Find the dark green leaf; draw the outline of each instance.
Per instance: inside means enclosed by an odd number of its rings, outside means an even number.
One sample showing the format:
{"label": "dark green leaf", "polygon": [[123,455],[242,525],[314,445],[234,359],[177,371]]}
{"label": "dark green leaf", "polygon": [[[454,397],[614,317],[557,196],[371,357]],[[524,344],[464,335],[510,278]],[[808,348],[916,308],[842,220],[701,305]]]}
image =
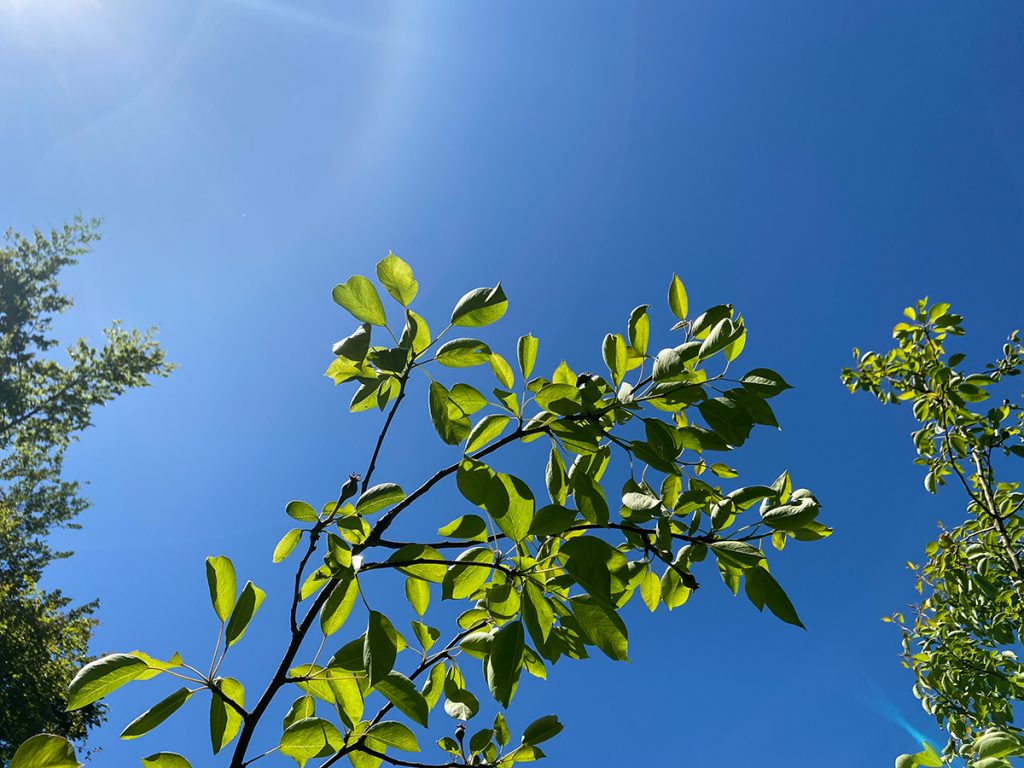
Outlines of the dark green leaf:
{"label": "dark green leaf", "polygon": [[382,613],[370,610],[367,629],[364,640],[363,657],[364,666],[367,672],[369,685],[373,687],[386,677],[393,668],[397,654],[397,647],[389,620]]}
{"label": "dark green leaf", "polygon": [[533,746],[544,742],[554,737],[563,730],[563,726],[559,721],[557,715],[547,715],[532,722],[524,731],[522,738],[522,743]]}
{"label": "dark green leaf", "polygon": [[619,661],[628,661],[627,642],[628,635],[625,625],[614,610],[589,595],[581,595],[571,598],[570,604],[581,628],[590,641],[603,651],[609,658]]}
{"label": "dark green leaf", "polygon": [[397,672],[392,671],[387,674],[385,678],[377,682],[374,688],[392,703],[404,714],[423,727],[427,727],[429,707],[425,698],[416,688],[410,679]]}
{"label": "dark green leaf", "polygon": [[[210,726],[211,740],[214,754],[220,753],[221,749],[234,739],[242,723],[242,717],[235,709],[224,701],[219,695],[212,693],[210,707]],[[225,696],[240,706],[244,708],[244,689],[241,683],[231,678],[218,678],[213,683]]]}
{"label": "dark green leaf", "polygon": [[791,387],[778,373],[766,368],[759,368],[751,371],[741,378],[741,382],[747,390],[760,397],[772,397]]}
{"label": "dark green leaf", "polygon": [[495,700],[507,708],[514,694],[518,681],[522,664],[525,645],[523,626],[521,622],[510,622],[498,630],[485,660],[485,676],[488,687]]}
{"label": "dark green leaf", "polygon": [[500,283],[493,288],[480,288],[468,293],[460,299],[452,314],[451,324],[455,326],[472,327],[480,327],[494,323],[504,315],[507,309],[508,302]]}

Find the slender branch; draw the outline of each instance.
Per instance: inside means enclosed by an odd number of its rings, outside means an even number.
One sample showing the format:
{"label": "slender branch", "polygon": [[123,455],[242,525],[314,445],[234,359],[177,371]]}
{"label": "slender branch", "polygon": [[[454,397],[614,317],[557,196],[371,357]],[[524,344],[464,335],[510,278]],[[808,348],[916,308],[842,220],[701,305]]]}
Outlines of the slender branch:
{"label": "slender branch", "polygon": [[[471,540],[458,541],[446,540],[422,545],[436,549],[461,549],[470,545],[475,542],[482,543],[491,543],[506,538],[505,534],[499,533],[488,536],[485,541],[477,539]],[[376,546],[389,549],[400,549],[411,544],[419,544],[419,542],[401,542],[390,540],[381,539],[376,544]]]}
{"label": "slender branch", "polygon": [[511,576],[516,575],[517,571],[499,563],[489,563],[466,561],[425,558],[414,558],[406,560],[365,563],[360,566],[359,573],[369,570],[377,570],[389,568],[396,568],[420,565],[470,566],[480,567],[495,570],[499,570]]}
{"label": "slender branch", "polygon": [[[435,485],[442,480],[457,471],[463,459],[440,470],[404,499],[393,507],[377,521],[366,540],[362,544],[352,547],[353,555],[357,555],[370,547],[377,546],[383,534],[390,526],[398,515],[426,493]],[[470,456],[470,458],[479,459],[488,455],[508,444],[528,435],[548,431],[548,425],[538,427],[518,429],[501,439]]]}
{"label": "slender branch", "polygon": [[369,486],[370,480],[375,470],[378,457],[390,427],[397,411],[406,393],[406,387],[411,370],[411,366],[407,366],[399,380],[399,393],[387,416],[377,440],[366,472],[363,479],[361,491],[365,493]]}
{"label": "slender branch", "polygon": [[[360,743],[356,750],[378,758],[383,761],[395,766],[400,766],[404,768],[464,768],[466,764],[457,762],[437,763],[426,763],[402,760],[377,751],[369,747],[364,744]],[[479,764],[483,766],[488,764]]]}
{"label": "slender branch", "polygon": [[986,502],[985,507],[992,519],[1016,577],[1016,584],[1018,592],[1022,591],[1022,578],[1024,574],[1020,560],[1005,527],[1005,523],[999,512],[998,506],[992,493],[987,475],[982,468],[979,452],[975,448],[972,452],[972,458],[978,473],[979,483]]}

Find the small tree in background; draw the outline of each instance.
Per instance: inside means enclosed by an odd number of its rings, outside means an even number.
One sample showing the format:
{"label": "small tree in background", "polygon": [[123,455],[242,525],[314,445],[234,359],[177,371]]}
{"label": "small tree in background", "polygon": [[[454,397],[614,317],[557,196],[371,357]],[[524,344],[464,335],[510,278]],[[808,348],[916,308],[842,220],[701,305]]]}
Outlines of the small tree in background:
{"label": "small tree in background", "polygon": [[940,536],[925,547],[925,564],[914,568],[923,601],[914,608],[910,622],[899,612],[891,618],[903,629],[903,662],[916,673],[915,695],[950,737],[941,757],[932,749],[898,758],[897,767],[940,766],[958,756],[977,768],[1010,768],[1009,757],[1024,755],[1021,729],[1013,725],[1014,709],[1024,698],[1021,634],[1024,630],[1024,522],[1020,516],[1024,498],[1015,479],[1024,450],[1021,437],[1024,415],[1019,404],[1001,396],[1013,397],[1016,390],[1006,389],[1007,379],[1021,375],[1024,353],[1017,331],[1010,335],[999,358],[980,367],[966,368],[963,353],[946,354],[947,337],[964,335],[961,316],[949,312],[949,304],[931,305],[925,299],[904,311],[907,319],[892,330],[898,346],[884,354],[854,352],[858,367],[842,372],[849,390],[871,392],[883,403],[911,402],[920,427],[912,436],[918,455],[916,463],[925,468],[924,488],[932,494],[950,481],[962,495],[967,510],[960,523],[951,527],[940,524]]}
{"label": "small tree in background", "polygon": [[165,375],[171,370],[153,336],[113,325],[106,333],[106,344],[96,348],[79,339],[68,350],[68,363],[59,362],[48,353],[59,343],[51,334],[52,318],[70,307],[73,301],[59,287],[60,272],[88,251],[89,244],[97,239],[96,222],[77,219],[47,236],[37,231],[29,239],[9,231],[0,250],[0,765],[6,765],[20,741],[44,729],[79,742],[103,718],[100,704],[67,710],[67,684],[86,659],[96,603],[71,608],[59,590],[43,591],[37,586],[46,565],[71,553],[51,551],[45,537],[57,527],[75,527],[74,519],[88,506],[77,483],[63,478],[62,465],[66,450],[91,423],[93,410],[132,388],[148,386],[151,377]]}
{"label": "small tree in background", "polygon": [[[325,768],[347,758],[354,767],[504,765],[543,758],[542,744],[563,729],[555,714],[535,719],[514,737],[503,713],[483,718],[481,700],[485,692],[506,710],[526,676],[544,678],[558,661],[584,659],[594,649],[617,661],[627,659],[628,631],[619,611],[637,594],[649,609],[682,607],[698,588],[698,573],[717,573],[735,595],[742,587],[753,605],[801,627],[797,613],[769,569],[764,545],[821,539],[831,532],[817,520],[819,504],[809,490],[793,489],[787,472],[770,483],[723,487],[739,471],[709,456],[744,444],[755,424],[778,426],[768,401],[789,387],[779,374],[765,368],[730,377],[747,332],[731,305],[715,306],[691,319],[683,284],[674,276],[668,298],[680,337],[672,346],[650,355],[648,306],[632,311],[625,335],[607,334],[600,347],[608,375],[575,372],[563,361],[548,377],[534,376],[538,340],[521,336],[515,356],[502,357],[481,339],[445,337],[490,325],[504,316],[508,303],[500,285],[471,291],[458,302],[443,330],[433,335],[425,319],[409,308],[419,289],[409,266],[391,254],[377,265],[377,278],[399,307],[400,325],[391,326],[378,291],[367,278],[356,275],[334,289],[333,298],[362,325],[336,345],[328,376],[355,389],[350,410],[387,412],[363,474],[350,477],[328,503],[290,502],[284,511],[297,523],[274,548],[273,560],[298,562],[284,584],[289,594],[288,641],[255,690],[225,673],[226,656],[245,634],[265,595],[250,581],[238,590],[234,567],[227,557],[210,557],[205,565],[218,633],[213,663],[203,670],[177,656],[163,662],[140,652],[110,655],[85,666],[70,685],[70,708],[87,707],[129,681],[161,676],[181,686],[125,727],[122,738],[143,736],[198,694],[207,693],[212,747],[233,768],[281,755]],[[415,390],[414,381],[448,459],[411,491],[377,475],[395,415]],[[26,742],[11,768],[76,765],[71,745],[44,734]],[[416,536],[431,510],[422,503],[444,481],[454,482],[465,503],[463,514],[432,519],[437,535]],[[409,603],[408,615],[379,603],[363,587],[391,573]],[[497,462],[518,445],[537,460],[535,484],[504,472]],[[420,746],[428,721],[440,704],[447,722],[434,749]],[[498,387],[447,380],[475,366],[488,368]],[[150,768],[182,768],[190,764],[177,753],[160,752],[142,760]],[[271,705],[282,697],[291,702],[283,721],[267,722]],[[425,450],[421,441],[396,445],[396,453]],[[437,596],[463,611],[434,607]],[[611,465],[620,475],[614,482],[604,476]]]}

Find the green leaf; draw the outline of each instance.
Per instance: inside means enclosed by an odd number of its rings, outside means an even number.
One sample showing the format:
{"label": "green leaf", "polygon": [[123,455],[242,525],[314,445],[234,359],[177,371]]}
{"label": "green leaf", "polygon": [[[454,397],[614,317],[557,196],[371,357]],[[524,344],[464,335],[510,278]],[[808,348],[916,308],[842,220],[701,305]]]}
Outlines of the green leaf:
{"label": "green leaf", "polygon": [[484,506],[500,530],[513,541],[519,542],[528,536],[534,513],[535,501],[532,493],[528,486],[520,479],[504,473],[495,473],[494,478],[486,487],[484,495]]}
{"label": "green leaf", "polygon": [[364,638],[363,657],[364,665],[367,672],[369,685],[374,688],[393,668],[397,654],[397,646],[393,636],[393,629],[387,617],[376,611],[369,611],[367,631]]}
{"label": "green leaf", "polygon": [[389,563],[409,563],[413,561],[425,561],[404,565],[396,565],[398,570],[408,576],[434,583],[441,583],[446,573],[446,565],[442,562],[444,559],[437,550],[428,545],[418,544],[407,544],[398,549],[388,560]]}
{"label": "green leaf", "polygon": [[398,710],[423,727],[427,727],[429,707],[425,698],[416,688],[411,680],[398,672],[391,671],[373,687],[392,703]]}
{"label": "green leaf", "polygon": [[125,740],[136,738],[148,732],[159,725],[178,709],[190,698],[191,694],[188,689],[183,687],[173,693],[139,716],[125,727],[119,737]]}
{"label": "green leaf", "polygon": [[366,731],[366,735],[391,747],[408,752],[419,752],[419,746],[414,734],[408,727],[401,723],[394,721],[383,721],[372,726]]}
{"label": "green leaf", "polygon": [[476,715],[479,710],[479,702],[473,694],[456,681],[450,671],[443,684],[443,690],[446,700],[444,706],[445,712],[451,717],[458,720],[467,721]]}
{"label": "green leaf", "polygon": [[494,323],[504,315],[507,309],[508,302],[500,283],[493,288],[479,288],[468,293],[459,300],[452,314],[451,324],[455,326],[470,327],[480,327]]}
{"label": "green leaf", "polygon": [[288,557],[300,541],[302,532],[301,529],[291,529],[283,536],[276,546],[273,553],[273,562],[277,563],[281,562]]}
{"label": "green leaf", "polygon": [[[191,768],[191,764],[182,756],[176,753],[164,752],[160,752],[140,759],[145,768]],[[12,764],[11,768],[15,768]]]}
{"label": "green leaf", "polygon": [[351,313],[358,320],[373,325],[386,326],[386,316],[384,308],[379,296],[374,286],[366,277],[356,275],[349,278],[345,283],[336,286],[331,293],[334,301]]}
{"label": "green leaf", "polygon": [[429,583],[425,581],[411,577],[407,577],[405,584],[405,593],[408,601],[418,615],[422,617],[425,613],[429,605],[430,595]]}
{"label": "green leaf", "polygon": [[747,333],[745,326],[742,325],[742,317],[738,321],[734,334],[730,338],[729,342],[725,348],[725,356],[728,361],[731,362],[738,358],[745,346]]}
{"label": "green leaf", "polygon": [[728,565],[742,569],[746,569],[756,565],[765,558],[764,554],[758,549],[744,542],[736,541],[717,541],[709,545],[711,549],[719,560]]}
{"label": "green leaf", "polygon": [[996,731],[984,734],[976,740],[974,747],[976,754],[979,758],[1003,758],[1020,755],[1023,750],[1021,742],[1008,733]]}
{"label": "green leaf", "polygon": [[717,352],[725,348],[731,341],[735,331],[732,321],[728,318],[722,318],[712,329],[709,334],[702,343],[698,354],[698,358],[703,360],[713,355]]}
{"label": "green leaf", "polygon": [[719,397],[706,400],[698,404],[698,409],[712,431],[719,436],[729,444],[735,446],[741,446],[747,439],[753,427],[753,422],[745,409],[735,401],[724,397]]}
{"label": "green leaf", "polygon": [[641,356],[646,355],[649,341],[649,330],[648,305],[642,305],[635,308],[631,313],[628,323],[628,332],[629,342],[634,351]]}
{"label": "green leaf", "polygon": [[491,744],[491,740],[493,736],[493,731],[489,729],[483,729],[474,733],[470,740],[470,753],[473,754],[481,752]]}
{"label": "green leaf", "polygon": [[538,339],[534,337],[530,334],[519,338],[517,349],[518,360],[521,372],[525,381],[529,378],[535,364],[539,343]]}
{"label": "green leaf", "polygon": [[303,719],[315,716],[315,712],[316,706],[314,697],[308,694],[300,697],[295,700],[290,707],[283,721],[282,730],[286,729],[296,722]]}
{"label": "green leaf", "polygon": [[340,712],[343,721],[350,727],[359,721],[362,716],[364,709],[363,692],[361,686],[361,680],[354,677],[350,673],[331,669],[328,678],[328,683]]}
{"label": "green leaf", "polygon": [[557,715],[546,715],[532,722],[524,731],[522,738],[522,743],[528,745],[534,746],[550,739],[557,735],[563,730],[563,726],[559,721]]}
{"label": "green leaf", "polygon": [[507,708],[514,694],[518,681],[522,665],[525,645],[523,622],[510,622],[499,629],[495,635],[484,664],[486,682],[492,695],[498,703]]}
{"label": "green leaf", "polygon": [[70,711],[79,709],[98,700],[127,683],[145,674],[148,670],[146,662],[136,656],[128,654],[112,654],[96,660],[83,667],[72,680],[68,687],[69,695],[66,709]]}
{"label": "green leaf", "polygon": [[393,483],[383,483],[369,489],[359,497],[355,508],[358,515],[365,516],[375,513],[400,502],[406,497],[401,487]]}
{"label": "green leaf", "polygon": [[206,572],[211,601],[217,616],[222,622],[227,620],[233,608],[237,591],[235,572],[232,562],[226,557],[218,556],[216,557],[208,557],[206,561]]}
{"label": "green leaf", "polygon": [[695,341],[690,341],[673,348],[661,350],[655,358],[652,375],[656,382],[688,381],[691,374],[692,366],[697,359],[702,343]]}
{"label": "green leaf", "polygon": [[588,594],[607,604],[611,604],[613,595],[625,590],[625,575],[628,565],[625,557],[607,542],[594,536],[582,535],[563,543],[560,553],[565,569]]}
{"label": "green leaf", "polygon": [[670,611],[686,603],[693,591],[689,585],[683,583],[682,578],[675,568],[670,566],[666,570],[660,581],[660,591],[662,600]]}
{"label": "green leaf", "polygon": [[515,382],[514,373],[511,367],[505,359],[500,355],[496,353],[491,353],[489,360],[490,366],[496,379],[501,386],[507,389],[511,389]]}
{"label": "green leaf", "polygon": [[550,602],[545,595],[542,589],[529,579],[525,582],[522,594],[522,614],[523,620],[535,644],[539,648],[545,647],[555,622],[554,612]]}
{"label": "green leaf", "polygon": [[432,340],[429,326],[424,318],[411,310],[406,310],[406,320],[398,346],[413,350],[414,355],[418,355],[428,348]]}
{"label": "green leaf", "polygon": [[336,585],[324,604],[320,614],[320,626],[324,635],[329,636],[341,628],[349,616],[358,596],[358,585],[357,580],[353,577],[343,579]]}
{"label": "green leaf", "polygon": [[[475,547],[464,551],[458,555],[457,560],[459,564],[450,566],[442,583],[442,594],[445,599],[462,599],[470,597],[485,583],[491,574],[491,569],[482,566],[493,564],[494,555],[492,551],[483,547]],[[470,565],[475,563],[480,565]]]}
{"label": "green leaf", "polygon": [[482,542],[487,543],[488,535],[486,523],[479,515],[469,515],[461,516],[438,530],[438,534],[445,537]]}
{"label": "green leaf", "polygon": [[781,620],[789,624],[805,629],[796,612],[794,607],[782,588],[764,567],[752,567],[744,571],[744,585],[746,594],[753,604],[761,611],[766,604],[773,614]]}
{"label": "green leaf", "polygon": [[494,738],[497,744],[502,747],[508,744],[511,737],[506,720],[502,713],[498,712],[495,717],[493,725]]}
{"label": "green leaf", "polygon": [[678,320],[682,321],[686,320],[688,309],[688,300],[686,291],[682,283],[677,274],[673,274],[673,277],[669,287],[668,298],[669,306],[672,312]]}
{"label": "green leaf", "polygon": [[40,734],[30,738],[20,745],[11,760],[8,768],[79,768],[80,764],[77,760],[73,746],[63,737],[47,734]]}
{"label": "green leaf", "polygon": [[582,411],[582,398],[579,389],[574,385],[558,383],[544,385],[536,394],[537,405],[547,412],[563,416],[573,415]]}
{"label": "green leaf", "polygon": [[343,358],[353,364],[349,370],[358,370],[360,365],[365,359],[368,352],[371,339],[371,326],[365,322],[355,332],[334,344],[331,351],[337,356]]}
{"label": "green leaf", "polygon": [[734,313],[733,306],[729,304],[715,306],[709,309],[699,316],[692,322],[690,331],[693,338],[698,339],[703,339],[707,337],[714,326],[718,324],[723,318],[732,318]]}
{"label": "green leaf", "polygon": [[[238,712],[215,693],[211,693],[210,716],[210,726],[211,740],[214,754],[220,753],[221,749],[233,740],[237,734],[242,724],[242,717]],[[223,694],[241,707],[244,707],[244,689],[241,683],[231,678],[218,678],[213,683]]]}
{"label": "green leaf", "polygon": [[[418,640],[424,651],[429,651],[440,636],[440,630],[426,625],[417,621],[412,621],[411,624]],[[423,582],[419,582],[420,585],[426,586]]]}
{"label": "green leaf", "polygon": [[241,639],[256,612],[264,600],[265,592],[254,585],[251,581],[247,581],[241,592],[228,621],[225,633],[226,644],[228,648]]}
{"label": "green leaf", "polygon": [[436,431],[443,441],[450,445],[458,445],[469,435],[471,428],[469,419],[465,412],[454,402],[448,390],[441,384],[435,381],[430,383],[429,392],[429,410],[431,419]]}
{"label": "green leaf", "polygon": [[467,438],[466,453],[472,453],[484,447],[500,435],[510,421],[509,417],[496,414],[484,416],[474,427]]}
{"label": "green leaf", "polygon": [[436,354],[436,361],[445,367],[460,368],[476,366],[488,362],[491,355],[490,348],[481,341],[469,338],[457,338],[447,342],[440,347]]}
{"label": "green leaf", "polygon": [[626,343],[622,336],[618,334],[607,334],[604,339],[602,347],[602,353],[604,361],[616,386],[621,382],[626,372],[628,364],[628,359]]}
{"label": "green leaf", "polygon": [[568,495],[568,479],[564,461],[556,447],[552,446],[547,465],[545,477],[547,491],[552,502],[557,505],[564,505]]}
{"label": "green leaf", "polygon": [[405,262],[390,252],[387,256],[376,265],[376,273],[381,283],[389,294],[402,305],[407,307],[414,299],[418,291],[418,283],[414,278],[412,268]]}
{"label": "green leaf", "polygon": [[651,612],[654,612],[661,600],[661,581],[652,570],[648,568],[640,585],[641,596],[644,603]]}
{"label": "green leaf", "polygon": [[628,635],[625,625],[615,611],[588,595],[580,595],[570,599],[570,603],[581,628],[588,638],[610,658],[619,661],[628,661]]}
{"label": "green leaf", "polygon": [[333,724],[320,718],[312,717],[297,721],[284,731],[281,738],[280,747],[281,753],[291,757],[301,766],[314,757],[326,757],[340,750],[344,745],[344,739]]}
{"label": "green leaf", "polygon": [[598,483],[587,472],[575,472],[570,479],[570,485],[576,505],[581,515],[589,522],[599,525],[606,525],[609,520],[609,510],[603,491]]}
{"label": "green leaf", "polygon": [[318,518],[317,512],[312,506],[305,502],[301,501],[291,501],[286,506],[286,512],[290,517],[303,522],[316,522]]}
{"label": "green leaf", "polygon": [[760,397],[767,398],[777,395],[791,387],[778,373],[766,368],[759,368],[751,371],[742,377],[740,381],[745,389]]}

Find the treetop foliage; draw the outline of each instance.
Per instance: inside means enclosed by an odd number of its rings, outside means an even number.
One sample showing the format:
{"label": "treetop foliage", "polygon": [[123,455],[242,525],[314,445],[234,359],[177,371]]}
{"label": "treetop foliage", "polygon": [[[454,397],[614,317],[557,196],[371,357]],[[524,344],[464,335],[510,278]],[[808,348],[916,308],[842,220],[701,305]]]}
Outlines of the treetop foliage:
{"label": "treetop foliage", "polygon": [[164,375],[171,370],[151,333],[142,333],[113,324],[100,348],[78,339],[67,351],[67,362],[56,359],[52,323],[54,316],[70,308],[73,300],[59,289],[60,271],[76,262],[97,238],[95,222],[78,219],[51,233],[24,237],[9,231],[0,247],[0,764],[6,764],[22,739],[43,728],[78,741],[101,720],[101,705],[66,712],[66,686],[77,668],[86,661],[95,603],[72,607],[59,591],[45,592],[36,586],[47,563],[70,553],[53,553],[45,538],[55,527],[73,527],[76,516],[88,506],[77,483],[61,474],[66,450],[92,422],[92,411],[131,388],[147,386],[152,376]]}
{"label": "treetop foliage", "polygon": [[1014,710],[1024,698],[1024,666],[1020,658],[1024,628],[1024,571],[1021,564],[1024,541],[1023,498],[1018,481],[1004,479],[1020,466],[1012,464],[1024,455],[1024,409],[1010,398],[1020,394],[1008,385],[1024,368],[1024,348],[1016,331],[1010,335],[997,358],[981,367],[967,367],[965,354],[947,352],[949,338],[964,335],[963,320],[944,303],[931,304],[925,299],[903,311],[906,319],[892,329],[896,347],[884,353],[854,351],[857,367],[843,371],[843,379],[851,391],[868,391],[884,403],[910,402],[919,427],[912,435],[919,465],[925,468],[924,486],[932,494],[951,482],[967,503],[962,522],[951,527],[940,524],[940,536],[926,546],[924,565],[912,565],[921,599],[908,622],[901,611],[890,617],[903,631],[903,663],[915,672],[914,694],[950,737],[941,755],[927,744],[922,752],[900,756],[896,767],[940,766],[958,756],[975,768],[1010,768],[1009,757],[1024,756],[1022,730],[1013,724]]}

